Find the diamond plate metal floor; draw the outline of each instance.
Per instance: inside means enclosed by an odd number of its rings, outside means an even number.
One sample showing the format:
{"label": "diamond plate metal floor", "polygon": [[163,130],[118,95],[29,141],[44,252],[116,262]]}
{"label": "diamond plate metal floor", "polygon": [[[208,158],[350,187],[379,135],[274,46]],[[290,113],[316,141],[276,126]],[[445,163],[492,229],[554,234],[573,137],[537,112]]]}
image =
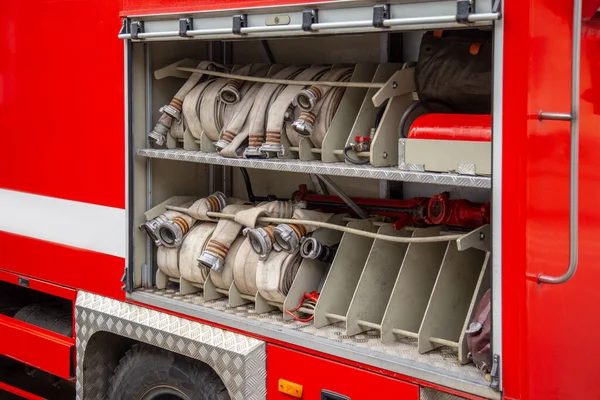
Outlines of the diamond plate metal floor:
{"label": "diamond plate metal floor", "polygon": [[295,321],[284,321],[280,310],[264,314],[257,314],[252,304],[232,308],[227,305],[227,298],[210,301],[205,301],[201,295],[182,295],[175,289],[160,290],[156,289],[138,289],[136,293],[151,294],[164,299],[179,301],[184,304],[207,308],[246,319],[248,323],[264,323],[287,330],[303,332],[332,342],[332,344],[341,343],[400,359],[410,361],[428,370],[443,372],[444,375],[479,386],[488,386],[482,375],[473,364],[463,365],[459,363],[454,349],[442,347],[422,355],[418,352],[416,339],[407,338],[393,344],[382,344],[379,339],[379,333],[375,330],[352,336],[345,335],[343,322],[317,329],[312,323],[302,323]]}

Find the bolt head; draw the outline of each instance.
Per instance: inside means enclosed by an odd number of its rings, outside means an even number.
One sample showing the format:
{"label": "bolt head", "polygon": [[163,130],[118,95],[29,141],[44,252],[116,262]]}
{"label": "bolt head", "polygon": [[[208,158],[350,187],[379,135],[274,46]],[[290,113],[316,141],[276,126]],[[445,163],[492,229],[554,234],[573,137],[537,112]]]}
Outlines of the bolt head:
{"label": "bolt head", "polygon": [[479,236],[480,240],[481,240],[485,239],[485,235],[482,231]]}
{"label": "bolt head", "polygon": [[387,152],[383,152],[382,156],[385,160],[388,156],[388,153]]}
{"label": "bolt head", "polygon": [[393,82],[392,84],[392,88],[395,89],[398,87],[398,83],[397,82]]}

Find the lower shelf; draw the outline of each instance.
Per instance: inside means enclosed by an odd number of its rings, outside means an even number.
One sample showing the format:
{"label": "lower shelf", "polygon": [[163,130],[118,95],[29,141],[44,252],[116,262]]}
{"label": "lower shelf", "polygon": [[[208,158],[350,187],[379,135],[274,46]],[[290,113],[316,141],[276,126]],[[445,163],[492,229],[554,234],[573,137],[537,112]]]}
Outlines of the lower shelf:
{"label": "lower shelf", "polygon": [[260,336],[288,343],[386,370],[486,398],[493,399],[500,399],[500,394],[492,389],[474,365],[461,365],[456,358],[455,350],[443,346],[424,354],[419,354],[415,339],[406,338],[392,344],[382,344],[378,332],[374,330],[351,336],[345,335],[344,325],[339,323],[316,329],[314,325],[284,320],[280,312],[272,312],[258,315],[254,309],[254,303],[236,307],[228,307],[226,298],[206,302],[201,295],[182,295],[174,289],[139,289],[130,295],[130,299],[135,301],[226,326],[230,326]]}

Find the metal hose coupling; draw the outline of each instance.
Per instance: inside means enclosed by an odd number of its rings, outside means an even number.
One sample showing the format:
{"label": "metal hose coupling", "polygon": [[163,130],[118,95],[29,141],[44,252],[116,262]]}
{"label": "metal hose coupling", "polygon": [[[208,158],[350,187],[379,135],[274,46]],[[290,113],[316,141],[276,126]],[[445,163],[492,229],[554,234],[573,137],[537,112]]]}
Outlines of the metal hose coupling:
{"label": "metal hose coupling", "polygon": [[164,214],[162,214],[157,217],[140,225],[138,229],[143,229],[147,234],[154,242],[156,246],[160,246],[164,243],[160,240],[159,231],[160,225],[168,220]]}
{"label": "metal hose coupling", "polygon": [[272,250],[280,251],[281,250],[275,241],[273,234],[274,226],[270,225],[263,228],[246,228],[242,231],[243,235],[249,237],[250,244],[255,253],[259,254],[259,259],[263,261],[267,259]]}
{"label": "metal hose coupling", "polygon": [[305,236],[307,232],[307,228],[303,225],[280,224],[273,230],[273,234],[275,241],[281,248],[284,251],[291,253],[297,250],[300,245],[300,240]]}
{"label": "metal hose coupling", "polygon": [[161,242],[167,247],[177,247],[182,243],[183,239],[191,227],[187,220],[183,217],[179,216],[171,220],[167,220],[162,223],[159,228],[158,232]]}
{"label": "metal hose coupling", "polygon": [[314,125],[316,120],[316,115],[311,112],[302,112],[299,118],[292,123],[292,128],[300,135],[305,136],[309,136],[313,133],[314,129]]}
{"label": "metal hose coupling", "polygon": [[166,144],[167,136],[172,124],[173,119],[180,120],[182,107],[182,101],[174,97],[170,104],[164,106],[159,110],[162,114],[157,123],[148,135],[148,137],[158,145],[163,146]]}
{"label": "metal hose coupling", "polygon": [[238,103],[241,99],[241,95],[240,91],[242,86],[244,82],[241,80],[233,79],[229,79],[225,85],[219,92],[219,99],[226,104],[231,105]]}
{"label": "metal hose coupling", "polygon": [[322,91],[316,86],[311,86],[311,87],[304,89],[297,94],[294,101],[301,109],[305,111],[309,111],[313,109],[322,96]]}
{"label": "metal hose coupling", "polygon": [[338,246],[338,245],[331,246],[325,245],[321,243],[312,237],[306,237],[302,239],[300,249],[300,255],[304,258],[313,259],[321,261],[328,264],[333,262]]}
{"label": "metal hose coupling", "polygon": [[224,266],[224,260],[230,248],[224,244],[217,241],[211,239],[208,243],[205,249],[199,257],[198,261],[200,265],[211,269],[216,272],[220,272]]}

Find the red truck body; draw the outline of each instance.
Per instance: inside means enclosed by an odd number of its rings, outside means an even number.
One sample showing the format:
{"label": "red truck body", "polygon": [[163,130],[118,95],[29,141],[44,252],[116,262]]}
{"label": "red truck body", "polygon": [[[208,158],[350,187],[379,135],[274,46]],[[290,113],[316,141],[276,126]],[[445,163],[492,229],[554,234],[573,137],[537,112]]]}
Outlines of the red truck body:
{"label": "red truck body", "polygon": [[[572,2],[551,0],[503,1],[502,112],[502,131],[501,152],[501,181],[502,248],[495,249],[502,264],[502,341],[501,398],[518,400],[600,398],[600,373],[594,362],[600,353],[593,341],[600,324],[598,315],[600,268],[596,265],[600,257],[600,208],[595,203],[600,194],[599,176],[600,164],[600,19],[594,16],[600,4],[590,0],[584,3],[581,46],[579,185],[579,261],[575,277],[561,285],[538,284],[538,274],[560,275],[569,264],[569,131],[567,122],[538,120],[539,110],[562,111],[570,108]],[[0,281],[18,284],[21,277],[29,280],[29,288],[74,300],[79,290],[127,302],[121,279],[125,265],[125,246],[116,251],[105,251],[40,234],[26,214],[53,213],[51,198],[101,206],[120,219],[124,243],[126,218],[126,145],[122,138],[126,119],[123,106],[125,95],[123,43],[117,37],[122,17],[230,9],[244,9],[311,2],[299,0],[252,0],[236,1],[168,0],[53,1],[0,2],[0,114],[5,127],[0,155],[0,199],[15,191],[24,195],[19,209],[10,209],[14,203],[0,201],[5,214],[23,214],[23,227],[0,222]],[[291,381],[329,375],[336,388],[352,387],[352,399],[369,397],[362,389],[374,383],[399,398],[417,398],[417,385],[424,385],[459,395],[455,390],[313,350],[310,343],[300,346],[236,330],[269,342],[269,371],[286,371]],[[4,318],[0,319],[1,353],[64,378],[73,378],[70,350],[75,343]],[[277,391],[278,372],[267,376],[268,399],[289,398]],[[305,398],[318,398],[318,390],[305,383]]]}

